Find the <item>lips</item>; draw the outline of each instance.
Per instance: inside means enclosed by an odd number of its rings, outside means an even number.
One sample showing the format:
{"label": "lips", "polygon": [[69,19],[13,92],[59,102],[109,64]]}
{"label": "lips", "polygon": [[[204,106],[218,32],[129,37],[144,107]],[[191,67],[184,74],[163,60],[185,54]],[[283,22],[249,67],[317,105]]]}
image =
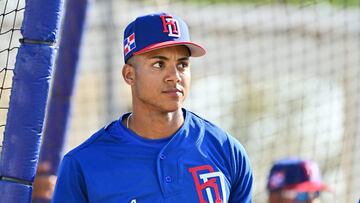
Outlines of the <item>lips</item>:
{"label": "lips", "polygon": [[179,88],[180,89],[176,88],[173,88],[165,90],[162,92],[171,96],[180,96],[184,94],[182,90]]}

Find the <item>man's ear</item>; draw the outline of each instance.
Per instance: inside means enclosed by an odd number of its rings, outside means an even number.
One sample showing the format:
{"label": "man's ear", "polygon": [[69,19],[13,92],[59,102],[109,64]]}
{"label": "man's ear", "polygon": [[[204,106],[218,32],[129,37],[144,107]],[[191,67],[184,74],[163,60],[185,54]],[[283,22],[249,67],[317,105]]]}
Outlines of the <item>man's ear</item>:
{"label": "man's ear", "polygon": [[132,65],[128,64],[124,64],[123,68],[122,69],[122,74],[124,79],[127,84],[132,85],[134,84],[135,78],[135,69]]}

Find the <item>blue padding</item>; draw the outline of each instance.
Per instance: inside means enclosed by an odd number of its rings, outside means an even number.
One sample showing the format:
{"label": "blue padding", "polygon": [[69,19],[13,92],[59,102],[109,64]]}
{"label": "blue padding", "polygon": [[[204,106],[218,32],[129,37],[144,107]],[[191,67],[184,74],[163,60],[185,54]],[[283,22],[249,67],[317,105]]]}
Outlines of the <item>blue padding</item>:
{"label": "blue padding", "polygon": [[48,92],[52,63],[53,65],[55,48],[44,45],[27,45],[25,44],[20,47],[16,60],[8,114],[6,125],[4,133],[3,148],[0,164],[0,176],[11,177],[31,182],[34,180],[36,165],[38,157],[40,140],[42,129]]}
{"label": "blue padding", "polygon": [[33,197],[32,202],[33,203],[48,203],[52,201],[48,199],[34,199]]}
{"label": "blue padding", "polygon": [[38,40],[54,42],[56,38],[57,33],[60,21],[61,12],[62,6],[62,0],[27,0],[26,5],[25,11],[24,15],[25,17],[22,25],[21,32],[24,38],[35,40]]}
{"label": "blue padding", "polygon": [[[51,73],[54,62],[55,48],[43,42],[55,42],[59,25],[63,0],[27,0],[25,6],[24,19],[22,23],[21,32],[26,41],[20,47],[17,54],[12,87],[9,105],[9,109],[4,133],[3,146],[0,163],[0,176],[17,179],[29,183],[25,184],[5,182],[5,181],[0,182],[0,202],[9,202],[28,203],[31,199],[31,186],[26,185],[34,181],[36,165],[38,160],[39,147],[43,124],[47,98]],[[30,42],[34,44],[26,44]]]}
{"label": "blue padding", "polygon": [[71,103],[71,98],[73,93],[74,85],[78,64],[79,54],[79,50],[81,46],[81,41],[84,29],[88,0],[72,0],[66,2],[66,11],[62,30],[58,56],[57,58],[53,84],[50,97],[50,102],[46,118],[43,143],[41,150],[40,162],[49,161],[52,167],[48,174],[55,175],[60,161],[62,157],[62,153],[66,138],[66,133],[69,114]]}
{"label": "blue padding", "polygon": [[31,199],[31,197],[32,187],[30,186],[16,183],[4,181],[0,181],[0,203],[30,203]]}

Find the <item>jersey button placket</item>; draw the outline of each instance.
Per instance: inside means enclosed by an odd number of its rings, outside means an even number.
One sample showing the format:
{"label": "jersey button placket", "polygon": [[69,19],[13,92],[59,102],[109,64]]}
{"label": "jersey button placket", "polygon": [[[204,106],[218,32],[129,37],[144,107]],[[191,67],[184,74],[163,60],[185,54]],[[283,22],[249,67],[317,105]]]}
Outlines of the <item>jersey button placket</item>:
{"label": "jersey button placket", "polygon": [[[172,181],[171,176],[165,176],[165,182],[167,183],[171,183]],[[163,161],[166,159],[166,155],[162,153],[161,153],[159,157],[161,161],[162,159]]]}
{"label": "jersey button placket", "polygon": [[165,176],[165,180],[167,183],[171,183],[172,180],[170,176]]}
{"label": "jersey button placket", "polygon": [[166,158],[167,157],[163,154],[160,154],[160,157],[158,157],[162,160],[165,160]]}

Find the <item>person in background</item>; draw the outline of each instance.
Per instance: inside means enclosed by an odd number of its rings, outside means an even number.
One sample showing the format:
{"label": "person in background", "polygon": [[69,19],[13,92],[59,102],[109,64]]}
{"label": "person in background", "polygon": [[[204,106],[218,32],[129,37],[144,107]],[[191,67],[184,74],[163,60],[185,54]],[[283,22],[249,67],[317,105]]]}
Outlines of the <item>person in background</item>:
{"label": "person in background", "polygon": [[57,177],[53,175],[43,175],[45,174],[49,171],[51,166],[49,162],[43,162],[39,164],[37,168],[36,175],[33,185],[32,195],[32,199],[50,200],[52,198],[55,187]]}
{"label": "person in background", "polygon": [[297,158],[283,158],[275,162],[272,167],[269,174],[267,184],[267,190],[269,194],[268,199],[268,203],[321,203],[320,196],[321,192],[326,191],[330,191],[329,187],[321,181],[321,176],[320,171],[318,165],[314,161]]}

